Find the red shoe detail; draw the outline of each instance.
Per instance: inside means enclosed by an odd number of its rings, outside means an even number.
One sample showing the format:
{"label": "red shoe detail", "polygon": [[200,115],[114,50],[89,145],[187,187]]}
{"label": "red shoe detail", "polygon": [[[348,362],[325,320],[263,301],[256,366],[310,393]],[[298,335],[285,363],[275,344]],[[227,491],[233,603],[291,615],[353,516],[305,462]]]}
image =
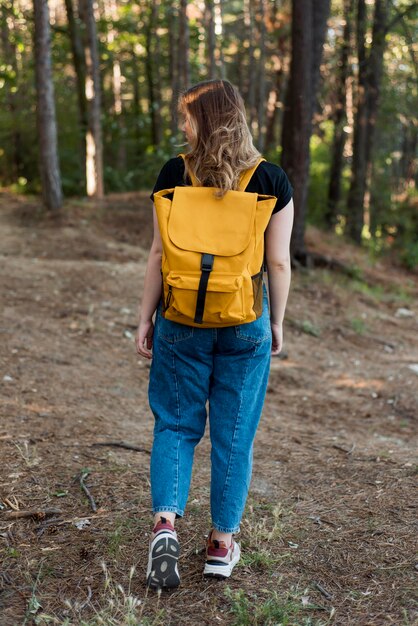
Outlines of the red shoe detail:
{"label": "red shoe detail", "polygon": [[[228,549],[225,542],[212,539],[212,531],[211,531],[208,538],[207,549],[207,555],[215,557],[226,557],[228,553]],[[232,547],[232,541],[231,544]]]}
{"label": "red shoe detail", "polygon": [[159,522],[154,526],[153,533],[155,534],[163,530],[169,530],[173,532],[174,532],[174,528],[172,524],[165,518],[161,517]]}

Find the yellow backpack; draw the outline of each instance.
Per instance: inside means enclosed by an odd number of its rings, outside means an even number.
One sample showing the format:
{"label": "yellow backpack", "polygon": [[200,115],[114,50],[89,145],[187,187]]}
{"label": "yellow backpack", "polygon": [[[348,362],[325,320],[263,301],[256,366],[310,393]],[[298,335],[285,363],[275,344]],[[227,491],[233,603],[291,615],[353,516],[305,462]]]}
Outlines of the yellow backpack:
{"label": "yellow backpack", "polygon": [[245,189],[258,165],[266,159],[261,158],[254,167],[242,173],[238,190],[229,190],[221,200],[213,195],[216,188],[196,186],[196,179],[192,175],[192,186],[179,186],[154,193],[154,200],[163,247],[162,265],[163,295],[162,315],[167,319],[186,325],[200,327],[225,327],[255,321],[262,313],[263,285],[264,234],[275,206],[276,197],[246,192]]}

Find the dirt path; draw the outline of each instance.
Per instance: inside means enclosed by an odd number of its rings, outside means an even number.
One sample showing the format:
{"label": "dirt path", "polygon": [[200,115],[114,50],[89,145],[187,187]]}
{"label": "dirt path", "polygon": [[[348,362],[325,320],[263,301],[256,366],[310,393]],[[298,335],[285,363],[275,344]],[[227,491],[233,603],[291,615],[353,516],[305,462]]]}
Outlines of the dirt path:
{"label": "dirt path", "polygon": [[[357,281],[324,271],[294,273],[285,329],[285,358],[273,361],[268,395],[254,453],[254,478],[241,534],[244,558],[229,584],[202,581],[203,539],[208,527],[209,446],[207,436],[198,448],[187,517],[180,521],[182,586],[174,594],[147,597],[143,581],[150,518],[148,467],[153,425],[147,404],[147,364],[137,359],[133,346],[138,298],[150,236],[148,194],[109,197],[101,208],[88,203],[70,203],[59,223],[39,218],[36,202],[0,195],[1,271],[1,362],[2,396],[0,434],[1,473],[0,480],[0,626],[37,623],[98,624],[97,612],[111,624],[139,623],[128,621],[130,567],[136,565],[130,592],[142,601],[136,610],[143,624],[269,624],[412,625],[418,617],[414,600],[417,570],[414,542],[417,531],[417,502],[412,498],[417,476],[417,374],[410,366],[418,363],[418,293],[416,276],[382,264],[370,268],[363,254],[311,229],[309,236],[311,247],[359,267]],[[12,509],[61,509],[52,519],[6,519]],[[90,472],[86,482],[99,507],[95,515],[77,480],[81,471]],[[93,444],[126,441],[143,448],[144,452]],[[87,519],[82,529],[74,524]]]}

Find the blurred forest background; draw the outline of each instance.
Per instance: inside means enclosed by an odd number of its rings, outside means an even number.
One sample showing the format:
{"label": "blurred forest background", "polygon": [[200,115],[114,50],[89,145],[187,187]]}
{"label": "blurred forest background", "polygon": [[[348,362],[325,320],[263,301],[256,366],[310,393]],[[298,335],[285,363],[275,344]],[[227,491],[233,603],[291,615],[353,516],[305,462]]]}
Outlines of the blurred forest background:
{"label": "blurred forest background", "polygon": [[181,151],[184,138],[178,127],[176,100],[182,89],[207,78],[225,77],[239,87],[244,97],[256,145],[266,158],[283,166],[294,186],[296,215],[292,244],[294,257],[305,261],[304,230],[306,221],[335,232],[369,248],[373,254],[390,251],[411,269],[418,265],[417,159],[418,141],[418,45],[416,40],[418,3],[401,0],[273,0],[154,0],[2,0],[0,16],[0,186],[19,193],[42,193],[46,208],[58,210],[64,196],[102,196],[107,193],[151,188],[163,162]]}

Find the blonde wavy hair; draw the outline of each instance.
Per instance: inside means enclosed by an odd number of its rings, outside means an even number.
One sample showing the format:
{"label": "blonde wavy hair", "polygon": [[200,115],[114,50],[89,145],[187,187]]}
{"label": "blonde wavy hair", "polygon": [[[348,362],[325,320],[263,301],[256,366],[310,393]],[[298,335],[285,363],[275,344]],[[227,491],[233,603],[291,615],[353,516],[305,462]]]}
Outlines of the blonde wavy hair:
{"label": "blonde wavy hair", "polygon": [[218,188],[215,196],[222,198],[228,190],[237,189],[241,172],[254,166],[261,155],[254,146],[252,137],[247,123],[244,102],[238,90],[228,80],[207,80],[194,85],[180,96],[178,106],[179,111],[183,116],[187,115],[194,135],[194,139],[191,151],[185,155],[185,178],[192,173],[196,177],[198,185]]}

